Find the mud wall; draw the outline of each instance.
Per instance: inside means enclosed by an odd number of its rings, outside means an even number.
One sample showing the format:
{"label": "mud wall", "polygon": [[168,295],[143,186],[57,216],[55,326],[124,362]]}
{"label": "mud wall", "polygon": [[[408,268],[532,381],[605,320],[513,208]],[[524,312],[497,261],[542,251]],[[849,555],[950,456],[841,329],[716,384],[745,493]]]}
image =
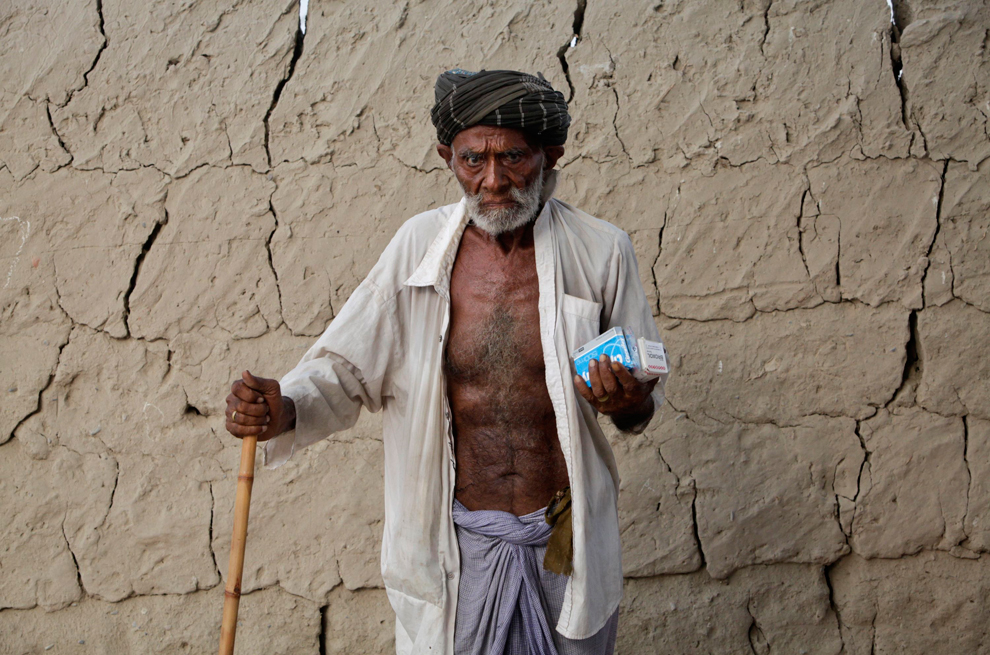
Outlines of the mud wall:
{"label": "mud wall", "polygon": [[[222,431],[225,389],[245,366],[275,378],[288,370],[333,317],[401,223],[419,211],[460,198],[455,182],[436,155],[428,116],[434,77],[445,68],[509,67],[541,72],[570,95],[574,121],[557,195],[632,234],[643,282],[674,360],[667,405],[644,436],[611,435],[623,479],[620,502],[626,578],[619,653],[988,653],[990,616],[990,238],[990,7],[974,0],[905,0],[890,8],[884,0],[595,1],[411,2],[311,0],[306,33],[299,32],[296,1],[157,2],[12,0],[0,6],[0,450],[0,652],[212,652],[218,635],[239,445]],[[358,426],[256,480],[238,641],[240,653],[388,653],[394,626],[377,571],[382,512],[380,421],[367,415]]]}

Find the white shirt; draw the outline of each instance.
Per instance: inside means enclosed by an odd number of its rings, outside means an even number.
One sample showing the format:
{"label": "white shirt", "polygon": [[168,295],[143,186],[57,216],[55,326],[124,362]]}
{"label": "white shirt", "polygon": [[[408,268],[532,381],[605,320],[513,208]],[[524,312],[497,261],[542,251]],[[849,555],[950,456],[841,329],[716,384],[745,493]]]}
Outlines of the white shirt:
{"label": "white shirt", "polygon": [[[281,380],[282,393],[295,401],[296,428],[265,443],[265,464],[271,469],[285,462],[298,450],[355,424],[362,406],[372,411],[383,410],[385,520],[381,559],[383,581],[396,617],[397,653],[452,653],[458,590],[459,554],[452,517],[456,463],[442,361],[449,323],[451,270],[467,220],[464,199],[459,203],[416,215],[401,227],[372,270],[298,365]],[[579,640],[597,632],[617,608],[622,595],[621,550],[617,510],[618,473],[611,448],[597,422],[597,412],[574,391],[571,352],[613,326],[632,327],[636,335],[658,340],[657,330],[638,275],[635,253],[627,233],[556,199],[547,200],[534,226],[534,246],[539,288],[540,333],[548,388],[572,492],[573,568],[556,630],[565,637]],[[664,399],[662,380],[654,390],[654,410]]]}

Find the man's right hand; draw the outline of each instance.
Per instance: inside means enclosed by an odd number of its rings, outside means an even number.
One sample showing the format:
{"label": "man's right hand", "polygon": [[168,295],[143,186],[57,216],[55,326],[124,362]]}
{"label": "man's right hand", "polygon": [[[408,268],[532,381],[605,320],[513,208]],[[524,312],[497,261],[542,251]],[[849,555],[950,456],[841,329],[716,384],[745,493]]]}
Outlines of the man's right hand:
{"label": "man's right hand", "polygon": [[227,399],[226,418],[226,428],[229,433],[238,438],[257,435],[258,441],[266,441],[278,435],[294,426],[294,406],[291,399],[282,397],[278,380],[255,377],[248,371],[243,371],[241,380],[234,381]]}

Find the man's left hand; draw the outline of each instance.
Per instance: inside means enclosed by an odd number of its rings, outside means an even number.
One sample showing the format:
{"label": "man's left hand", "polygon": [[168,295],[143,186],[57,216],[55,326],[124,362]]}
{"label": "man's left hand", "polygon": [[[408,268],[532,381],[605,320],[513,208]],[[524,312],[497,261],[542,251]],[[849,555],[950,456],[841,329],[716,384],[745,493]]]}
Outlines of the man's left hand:
{"label": "man's left hand", "polygon": [[611,362],[607,355],[602,355],[600,359],[589,362],[590,387],[580,376],[575,375],[574,384],[579,394],[598,411],[612,417],[618,424],[625,423],[636,424],[652,413],[653,405],[650,395],[657,382],[657,378],[644,383],[635,379],[629,370],[619,362]]}

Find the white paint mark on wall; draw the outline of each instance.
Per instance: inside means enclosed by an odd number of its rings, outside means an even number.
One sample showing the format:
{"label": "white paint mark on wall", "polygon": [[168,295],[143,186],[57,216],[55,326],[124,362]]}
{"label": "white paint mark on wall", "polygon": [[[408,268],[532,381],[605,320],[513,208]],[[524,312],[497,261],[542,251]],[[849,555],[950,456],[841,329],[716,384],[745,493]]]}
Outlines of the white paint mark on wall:
{"label": "white paint mark on wall", "polygon": [[165,417],[164,414],[160,408],[153,404],[149,402],[145,402],[142,412],[147,416],[147,411],[149,407],[154,408],[161,416],[164,421]]}
{"label": "white paint mark on wall", "polygon": [[17,250],[9,267],[4,288],[9,286],[12,276],[13,271],[19,261],[20,256],[26,243],[26,241],[30,234],[30,221],[23,220],[16,216],[7,218],[0,218],[0,222],[12,221],[16,221],[19,225],[21,233],[21,242]]}
{"label": "white paint mark on wall", "polygon": [[718,365],[718,373],[721,374],[723,370],[723,364],[721,360],[719,360]]}
{"label": "white paint mark on wall", "polygon": [[610,74],[614,69],[611,63],[601,63],[597,64],[583,64],[577,68],[582,75],[591,77],[600,72],[604,74]]}
{"label": "white paint mark on wall", "polygon": [[308,8],[309,0],[300,0],[300,29],[304,35],[306,31],[306,21],[308,12]]}

